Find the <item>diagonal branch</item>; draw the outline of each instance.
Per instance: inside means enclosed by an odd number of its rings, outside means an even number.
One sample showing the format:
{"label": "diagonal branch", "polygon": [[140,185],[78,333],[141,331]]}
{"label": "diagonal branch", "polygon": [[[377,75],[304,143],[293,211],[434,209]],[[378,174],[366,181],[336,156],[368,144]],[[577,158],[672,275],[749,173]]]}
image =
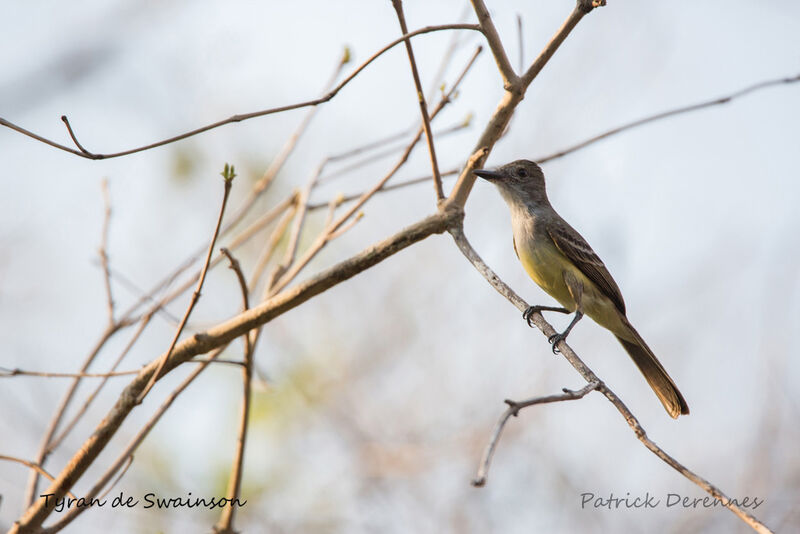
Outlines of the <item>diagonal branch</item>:
{"label": "diagonal branch", "polygon": [[[387,258],[435,233],[441,233],[463,219],[463,211],[450,209],[440,211],[406,228],[387,239],[371,246],[355,256],[339,263],[304,282],[273,297],[259,305],[203,333],[199,333],[177,344],[168,356],[162,372],[162,377],[179,365],[196,356],[223,346],[235,339],[285,313],[330,288],[381,262]],[[137,404],[137,399],[159,366],[162,356],[145,367],[120,395],[118,400],[92,434],[74,455],[46,492],[60,499],[66,494],[100,454],[132,410]],[[43,499],[38,499],[11,528],[10,534],[38,532],[44,521],[53,511],[52,507],[46,507]]]}
{"label": "diagonal branch", "polygon": [[[594,386],[610,401],[623,417],[634,432],[637,438],[652,452],[664,462],[726,506],[745,523],[756,531],[763,534],[772,532],[756,518],[742,509],[739,504],[729,498],[716,486],[684,466],[647,437],[646,432],[637,419],[622,401],[577,355],[563,339],[555,343],[559,351],[589,384],[598,384]],[[457,246],[465,256],[496,290],[521,311],[527,310],[528,305],[486,265],[467,240],[460,225],[449,229]],[[531,321],[548,338],[556,334],[555,330],[543,317],[539,311],[531,314]]]}
{"label": "diagonal branch", "polygon": [[[423,92],[416,62],[414,56],[412,45],[410,40],[406,40],[405,45],[417,94],[418,102],[422,118],[422,122],[428,146],[429,155],[430,157],[437,203],[444,199],[444,195],[441,178],[438,167],[427,104]],[[402,33],[407,35],[408,31],[402,4],[402,0],[392,0],[393,5],[396,12]]]}
{"label": "diagonal branch", "polygon": [[518,77],[512,67],[493,21],[483,0],[472,0],[472,4],[482,30],[488,43],[497,64],[498,69],[504,82],[504,86],[507,90],[517,83]]}

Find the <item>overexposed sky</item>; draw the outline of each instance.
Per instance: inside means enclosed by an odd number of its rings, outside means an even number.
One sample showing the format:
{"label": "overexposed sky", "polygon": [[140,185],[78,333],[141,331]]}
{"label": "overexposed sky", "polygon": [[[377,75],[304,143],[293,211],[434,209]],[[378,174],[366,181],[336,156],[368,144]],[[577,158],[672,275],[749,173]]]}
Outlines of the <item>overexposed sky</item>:
{"label": "overexposed sky", "polygon": [[[256,359],[271,385],[260,393],[248,450],[243,530],[287,532],[623,532],[747,531],[733,515],[721,510],[590,511],[580,509],[580,494],[702,493],[643,449],[610,405],[597,394],[575,403],[535,408],[509,423],[484,490],[468,486],[503,398],[523,398],[581,386],[580,378],[465,261],[448,237],[434,236],[267,325]],[[800,83],[763,90],[727,104],[631,130],[544,166],[553,205],[594,246],[623,290],[631,320],[662,361],[689,401],[693,415],[671,422],[613,337],[586,319],[571,334],[571,345],[628,404],[657,443],[732,496],[767,499],[755,514],[773,528],[791,530],[800,520],[789,513],[798,498],[795,424],[800,407],[797,328],[800,323],[800,192],[797,165]],[[317,97],[346,45],[353,51],[351,69],[400,33],[390,2],[173,2],[14,3],[5,7],[0,43],[0,117],[69,145],[60,116],[66,114],[86,148],[110,153],[151,142],[233,115]],[[0,367],[69,372],[76,370],[105,327],[105,299],[97,257],[103,214],[100,180],[107,177],[113,208],[108,249],[113,267],[140,288],[148,288],[209,239],[221,194],[219,172],[227,161],[240,170],[231,203],[234,209],[303,117],[302,110],[231,125],[176,144],[120,159],[90,162],[0,129]],[[800,74],[800,6],[793,1],[648,3],[612,0],[583,20],[533,84],[487,164],[544,155],[641,116],[727,94],[763,80]],[[215,495],[224,483],[235,433],[239,394],[238,370],[215,367],[189,389],[149,438],[118,489],[130,493]],[[405,51],[399,46],[373,64],[318,112],[260,210],[304,184],[322,158],[403,130],[419,119]],[[44,428],[67,384],[65,380],[19,377],[0,379],[0,453],[33,459]],[[491,185],[479,181],[466,206],[465,232],[485,261],[531,304],[551,302],[526,276],[513,254],[507,208]],[[433,129],[445,129],[472,114],[471,128],[436,140],[442,169],[462,166],[501,96],[502,85],[487,49]],[[301,278],[339,261],[434,210],[433,188],[423,185],[374,198],[360,223],[313,261]],[[571,9],[571,2],[488,2],[512,62],[518,64],[517,14],[523,19],[523,57],[529,64]],[[76,531],[180,530],[210,527],[215,516],[185,509],[162,514],[141,510],[90,510],[72,528]],[[235,314],[240,306],[235,281],[226,268],[211,272],[190,326],[199,331]],[[159,384],[75,490],[83,491],[187,371],[182,369]],[[127,379],[116,379],[47,465],[57,473],[109,408]],[[0,528],[18,518],[27,471],[20,465],[0,463]],[[362,191],[394,165],[393,155],[321,186],[311,200]],[[465,1],[404,2],[410,29],[461,20]],[[423,82],[428,88],[453,35],[424,35],[413,41]],[[162,353],[174,327],[160,318],[122,366],[132,370]],[[482,39],[464,31],[444,80],[451,82]],[[422,144],[397,179],[423,176],[430,167]],[[97,370],[106,368],[126,343],[121,335],[102,353]],[[122,310],[139,296],[115,282],[115,297]],[[262,246],[254,243],[236,254],[251,269]],[[185,301],[169,308],[180,317]],[[560,329],[567,318],[551,318]]]}

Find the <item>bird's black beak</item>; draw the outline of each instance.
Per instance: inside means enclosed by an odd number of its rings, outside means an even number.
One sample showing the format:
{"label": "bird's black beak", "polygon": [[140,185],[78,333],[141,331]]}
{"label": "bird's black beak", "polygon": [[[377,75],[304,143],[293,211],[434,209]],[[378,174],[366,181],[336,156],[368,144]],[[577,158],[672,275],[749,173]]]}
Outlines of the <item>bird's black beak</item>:
{"label": "bird's black beak", "polygon": [[480,177],[490,181],[496,180],[502,178],[503,174],[499,171],[486,169],[481,169],[473,171],[474,174]]}

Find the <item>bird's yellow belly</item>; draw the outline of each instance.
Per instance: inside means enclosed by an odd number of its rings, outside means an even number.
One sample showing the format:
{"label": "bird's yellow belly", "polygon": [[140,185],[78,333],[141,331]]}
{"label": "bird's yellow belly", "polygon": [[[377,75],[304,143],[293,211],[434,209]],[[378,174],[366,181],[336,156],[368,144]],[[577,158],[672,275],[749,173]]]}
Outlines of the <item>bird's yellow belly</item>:
{"label": "bird's yellow belly", "polygon": [[535,283],[567,309],[572,312],[577,308],[577,304],[571,295],[564,279],[564,266],[569,264],[567,259],[556,247],[517,247],[521,262],[525,270]]}
{"label": "bird's yellow belly", "polygon": [[582,285],[581,304],[584,313],[600,325],[623,337],[628,338],[628,330],[624,323],[623,317],[616,308],[611,300],[606,297],[593,282],[589,279],[555,247],[530,247],[536,251],[525,250],[521,247],[517,247],[522,265],[531,278],[546,292],[556,300],[565,308],[571,312],[577,310],[577,304],[565,281],[564,273],[567,268]]}

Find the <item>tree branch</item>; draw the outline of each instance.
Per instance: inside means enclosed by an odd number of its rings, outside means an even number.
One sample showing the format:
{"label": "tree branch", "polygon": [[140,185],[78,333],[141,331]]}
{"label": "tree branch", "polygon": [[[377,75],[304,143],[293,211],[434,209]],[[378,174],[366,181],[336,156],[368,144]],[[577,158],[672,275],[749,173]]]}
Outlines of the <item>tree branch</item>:
{"label": "tree branch", "polygon": [[[242,369],[243,394],[237,445],[233,460],[227,493],[227,498],[232,502],[240,496],[244,457],[244,450],[246,441],[250,409],[250,403],[253,361],[253,347],[249,335],[245,334],[243,338],[245,347],[244,360],[244,365]],[[230,267],[236,274],[242,295],[243,305],[243,311],[249,310],[248,290],[244,275],[241,270],[239,263],[228,250],[223,248],[221,252],[229,259]],[[214,531],[219,534],[237,534],[233,527],[234,518],[237,507],[232,505],[224,508]]]}
{"label": "tree branch", "polygon": [[[637,438],[652,452],[671,467],[705,491],[720,501],[743,521],[759,533],[772,532],[755,517],[747,513],[735,502],[730,499],[717,487],[684,466],[648,438],[644,429],[633,414],[621,400],[577,355],[563,339],[556,344],[559,351],[589,384],[596,384],[596,389],[602,393],[620,413],[634,432]],[[460,225],[449,229],[458,248],[473,265],[495,289],[521,311],[528,309],[528,304],[523,300],[488,267],[468,242]],[[548,338],[558,332],[544,319],[540,312],[536,312],[531,315],[531,321]]]}
{"label": "tree branch", "polygon": [[[440,211],[408,227],[389,238],[369,247],[350,259],[343,261],[300,284],[273,297],[259,305],[203,333],[199,333],[178,343],[168,356],[161,376],[195,356],[225,345],[235,339],[283,314],[328,289],[379,263],[403,249],[435,233],[442,233],[463,218],[463,211],[450,209]],[[72,487],[94,461],[116,432],[136,404],[139,396],[159,365],[162,357],[148,364],[125,389],[111,410],[46,491],[61,499]],[[12,534],[37,532],[53,509],[45,507],[44,499],[39,499],[30,506],[9,532]]]}
{"label": "tree branch", "polygon": [[480,26],[494,57],[506,89],[508,90],[517,83],[518,78],[512,67],[498,33],[489,13],[483,0],[472,0],[473,9],[477,16]]}
{"label": "tree branch", "polygon": [[540,397],[518,402],[506,399],[504,402],[509,406],[503,414],[502,414],[493,431],[489,443],[484,452],[476,477],[472,482],[473,486],[480,487],[484,486],[486,482],[490,465],[495,449],[506,423],[511,416],[516,417],[521,409],[538,404],[550,403],[581,399],[590,392],[598,388],[600,384],[597,382],[591,382],[576,392],[563,387],[561,394]]}
{"label": "tree branch", "polygon": [[539,164],[559,158],[577,151],[599,141],[617,134],[643,125],[670,117],[703,109],[709,107],[726,104],[738,98],[763,89],[780,85],[796,83],[800,81],[800,75],[775,79],[760,82],[725,96],[673,109],[652,115],[647,116],[611,129],[555,153],[535,159]]}
{"label": "tree branch", "polygon": [[220,230],[230,192],[235,175],[234,168],[226,163],[222,172],[224,189],[219,213],[204,264],[201,270],[197,285],[190,302],[175,332],[169,347],[147,385],[137,398],[137,403],[141,402],[153,386],[158,379],[163,368],[178,340],[196,304],[200,297],[202,289]]}
{"label": "tree branch", "polygon": [[328,102],[374,60],[398,44],[418,35],[437,31],[450,30],[465,30],[482,31],[478,25],[470,24],[446,24],[448,25],[428,26],[411,32],[393,41],[374,54],[357,68],[332,90],[322,97],[306,101],[233,116],[160,141],[143,146],[114,153],[103,154],[90,152],[80,145],[66,117],[62,115],[62,120],[67,124],[70,135],[78,150],[48,139],[0,117],[0,125],[4,126],[55,148],[92,160],[109,159],[128,155],[148,150],[176,142],[222,126],[255,118],[305,107],[315,106]]}
{"label": "tree branch", "polygon": [[[412,45],[410,40],[406,40],[405,45],[417,94],[417,98],[420,109],[422,119],[422,123],[427,141],[432,170],[437,203],[444,199],[441,177],[439,171],[427,105],[422,88],[417,65],[414,56]],[[402,5],[402,0],[392,0],[393,5],[396,12],[402,33],[407,35],[408,31]]]}

